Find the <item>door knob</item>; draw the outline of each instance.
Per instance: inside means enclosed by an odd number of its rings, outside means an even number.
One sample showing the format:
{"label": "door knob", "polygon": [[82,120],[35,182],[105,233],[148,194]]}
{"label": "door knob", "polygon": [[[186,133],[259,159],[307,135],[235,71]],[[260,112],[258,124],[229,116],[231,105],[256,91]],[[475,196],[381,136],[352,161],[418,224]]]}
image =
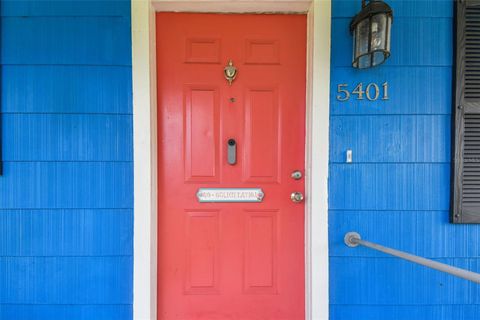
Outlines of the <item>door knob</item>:
{"label": "door knob", "polygon": [[294,203],[298,203],[303,201],[304,199],[304,197],[302,193],[300,192],[293,192],[291,195],[291,199]]}

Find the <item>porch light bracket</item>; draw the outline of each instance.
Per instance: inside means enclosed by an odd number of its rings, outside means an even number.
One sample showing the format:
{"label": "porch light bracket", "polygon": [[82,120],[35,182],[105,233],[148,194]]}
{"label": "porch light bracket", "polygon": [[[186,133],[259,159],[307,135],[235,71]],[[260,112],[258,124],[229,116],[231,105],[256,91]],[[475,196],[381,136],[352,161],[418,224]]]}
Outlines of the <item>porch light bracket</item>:
{"label": "porch light bracket", "polygon": [[353,36],[353,56],[352,67],[362,69],[369,68],[383,64],[390,55],[391,27],[393,20],[393,11],[389,5],[380,0],[370,0],[367,5],[367,0],[362,0],[362,9],[352,20],[350,24],[350,31]]}

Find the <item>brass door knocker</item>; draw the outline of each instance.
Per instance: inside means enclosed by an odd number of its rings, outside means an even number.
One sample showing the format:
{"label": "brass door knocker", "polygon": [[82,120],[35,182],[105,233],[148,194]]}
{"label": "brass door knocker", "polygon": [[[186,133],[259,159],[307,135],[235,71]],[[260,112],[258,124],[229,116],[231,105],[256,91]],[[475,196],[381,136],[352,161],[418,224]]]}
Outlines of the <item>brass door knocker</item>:
{"label": "brass door knocker", "polygon": [[229,83],[230,86],[235,79],[237,75],[237,68],[233,65],[233,61],[231,60],[229,60],[228,64],[224,69],[224,74],[226,79]]}

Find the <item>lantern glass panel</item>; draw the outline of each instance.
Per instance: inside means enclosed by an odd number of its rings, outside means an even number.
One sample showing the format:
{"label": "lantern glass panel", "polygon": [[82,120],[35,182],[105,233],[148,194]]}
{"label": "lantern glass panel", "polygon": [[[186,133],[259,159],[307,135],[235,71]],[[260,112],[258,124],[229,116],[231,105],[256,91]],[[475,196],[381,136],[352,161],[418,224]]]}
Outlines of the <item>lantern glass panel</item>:
{"label": "lantern glass panel", "polygon": [[387,29],[386,38],[386,51],[390,52],[390,43],[391,35],[390,37],[391,31],[392,18],[391,16],[387,16],[387,26],[386,31]]}
{"label": "lantern glass panel", "polygon": [[371,56],[369,53],[358,58],[358,68],[362,69],[363,68],[367,68],[371,66]]}
{"label": "lantern glass panel", "polygon": [[[367,55],[369,50],[369,29],[370,25],[368,19],[359,23],[356,27],[354,33],[354,59],[363,55]],[[361,57],[358,61],[358,68],[365,68],[364,63],[370,63],[364,58],[366,57]]]}
{"label": "lantern glass panel", "polygon": [[390,55],[390,37],[393,13],[390,7],[384,2],[380,0],[370,0],[366,6],[364,1],[363,8],[352,20],[350,24],[350,29],[353,35],[353,58],[352,65],[356,68],[368,68],[382,64]]}
{"label": "lantern glass panel", "polygon": [[360,56],[360,55],[368,53],[368,39],[369,27],[368,20],[359,23],[356,29],[356,56]]}
{"label": "lantern glass panel", "polygon": [[371,51],[380,50],[378,49],[382,50],[385,49],[385,45],[386,19],[387,21],[386,16],[385,14],[376,14],[378,15],[374,15],[371,19]]}
{"label": "lantern glass panel", "polygon": [[385,55],[383,51],[377,51],[373,53],[372,54],[372,66],[376,66],[382,63],[385,59]]}

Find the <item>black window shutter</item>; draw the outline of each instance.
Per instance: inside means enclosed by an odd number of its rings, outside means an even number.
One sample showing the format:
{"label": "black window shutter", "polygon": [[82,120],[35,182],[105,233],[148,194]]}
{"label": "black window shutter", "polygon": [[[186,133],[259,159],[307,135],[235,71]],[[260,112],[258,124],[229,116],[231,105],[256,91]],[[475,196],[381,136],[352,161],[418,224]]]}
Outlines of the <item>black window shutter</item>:
{"label": "black window shutter", "polygon": [[453,175],[452,180],[453,188],[451,221],[455,223],[480,223],[480,0],[463,0],[456,2],[456,48],[455,95],[454,122],[454,136],[453,141],[454,145],[453,160]]}

